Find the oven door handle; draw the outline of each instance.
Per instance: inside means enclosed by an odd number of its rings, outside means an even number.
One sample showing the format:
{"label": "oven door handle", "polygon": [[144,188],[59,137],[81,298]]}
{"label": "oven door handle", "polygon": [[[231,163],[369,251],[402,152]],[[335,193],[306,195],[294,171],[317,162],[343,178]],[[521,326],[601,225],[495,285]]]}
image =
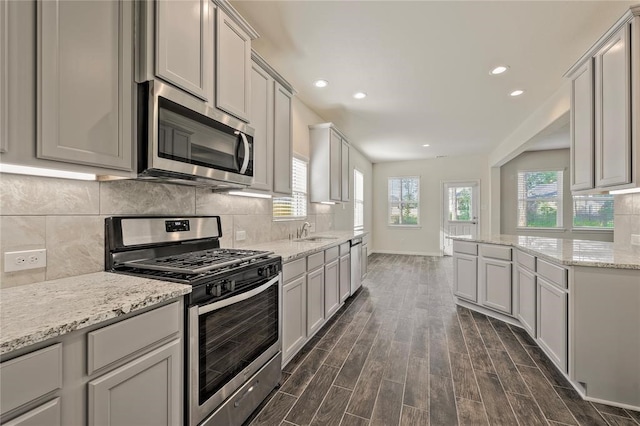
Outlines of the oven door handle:
{"label": "oven door handle", "polygon": [[221,301],[199,307],[198,310],[198,314],[200,315],[208,313],[242,301],[250,298],[264,291],[279,281],[280,277],[278,276],[268,282],[258,287],[251,290]]}

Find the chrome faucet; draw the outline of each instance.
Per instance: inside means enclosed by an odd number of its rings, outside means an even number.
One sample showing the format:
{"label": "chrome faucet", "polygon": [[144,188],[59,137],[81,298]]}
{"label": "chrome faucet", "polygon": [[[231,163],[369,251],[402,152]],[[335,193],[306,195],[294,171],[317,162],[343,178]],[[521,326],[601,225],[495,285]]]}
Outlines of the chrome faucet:
{"label": "chrome faucet", "polygon": [[308,222],[304,222],[301,228],[296,231],[297,238],[300,238],[308,236],[308,232],[310,227],[310,223]]}

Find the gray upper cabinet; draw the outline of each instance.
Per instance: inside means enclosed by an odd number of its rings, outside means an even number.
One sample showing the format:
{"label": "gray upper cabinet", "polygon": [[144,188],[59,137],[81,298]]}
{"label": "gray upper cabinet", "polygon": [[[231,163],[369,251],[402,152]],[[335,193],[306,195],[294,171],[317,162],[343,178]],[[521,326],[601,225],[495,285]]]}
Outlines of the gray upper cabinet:
{"label": "gray upper cabinet", "polygon": [[593,61],[589,60],[577,73],[572,81],[571,104],[571,172],[571,190],[593,189],[594,185],[594,115],[593,92]]}
{"label": "gray upper cabinet", "polygon": [[211,31],[209,7],[215,7],[207,0],[185,0],[181,1],[156,1],[156,22],[155,71],[157,76],[206,101],[210,99],[211,92],[210,85],[212,85],[210,68],[212,65],[213,47]]}
{"label": "gray upper cabinet", "polygon": [[251,125],[255,131],[253,143],[254,151],[254,159],[253,163],[254,175],[254,180],[250,188],[267,191],[271,191],[273,187],[273,163],[274,159],[273,128],[273,80],[255,61],[252,65],[251,84],[252,90],[251,121]]}
{"label": "gray upper cabinet", "polygon": [[246,31],[222,9],[218,7],[216,25],[216,70],[215,75],[216,85],[215,89],[216,95],[216,107],[240,119],[248,122],[250,115],[251,93],[251,35]]}
{"label": "gray upper cabinet", "polygon": [[136,359],[129,363],[88,383],[88,425],[143,425],[156,426],[181,424],[181,391],[182,347],[180,339],[176,339],[161,347]]}
{"label": "gray upper cabinet", "polygon": [[37,154],[39,158],[125,170],[132,170],[133,138],[133,13],[134,3],[127,1],[88,1],[53,0],[37,2]]}
{"label": "gray upper cabinet", "polygon": [[564,76],[571,78],[571,191],[609,190],[640,187],[640,136],[637,131],[640,119],[635,112],[640,106],[640,6],[633,6],[606,34],[602,36]]}
{"label": "gray upper cabinet", "polygon": [[252,95],[250,122],[255,131],[254,138],[254,181],[251,188],[278,194],[290,195],[292,190],[292,98],[294,91],[290,84],[257,53],[252,51],[251,97]]}
{"label": "gray upper cabinet", "polygon": [[274,84],[274,153],[273,176],[273,191],[276,193],[290,195],[292,191],[292,158],[293,154],[292,131],[292,93],[276,81]]}
{"label": "gray upper cabinet", "polygon": [[309,126],[310,132],[310,149],[311,153],[310,178],[310,198],[311,202],[344,202],[349,201],[350,173],[349,156],[349,145],[345,137],[330,122]]}
{"label": "gray upper cabinet", "polygon": [[595,93],[596,118],[595,125],[596,159],[596,186],[605,187],[629,183],[631,179],[631,128],[630,123],[631,117],[630,92],[630,25],[625,25],[621,30],[617,32],[605,46],[595,54],[595,74],[596,78]]}

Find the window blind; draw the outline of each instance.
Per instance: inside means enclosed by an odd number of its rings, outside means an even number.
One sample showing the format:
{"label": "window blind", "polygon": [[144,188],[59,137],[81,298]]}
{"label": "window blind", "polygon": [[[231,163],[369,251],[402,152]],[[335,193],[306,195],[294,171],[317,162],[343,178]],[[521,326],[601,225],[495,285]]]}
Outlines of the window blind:
{"label": "window blind", "polygon": [[579,195],[573,196],[573,228],[596,228],[613,229],[614,225],[614,200],[613,195],[605,194],[599,195]]}
{"label": "window blind", "polygon": [[273,199],[273,214],[274,218],[284,219],[291,218],[303,218],[307,216],[307,162],[294,157],[292,160],[292,197],[278,197]]}
{"label": "window blind", "polygon": [[519,227],[538,228],[550,228],[562,226],[563,177],[563,171],[522,171],[518,173],[518,186],[517,184],[518,197],[517,222]]}

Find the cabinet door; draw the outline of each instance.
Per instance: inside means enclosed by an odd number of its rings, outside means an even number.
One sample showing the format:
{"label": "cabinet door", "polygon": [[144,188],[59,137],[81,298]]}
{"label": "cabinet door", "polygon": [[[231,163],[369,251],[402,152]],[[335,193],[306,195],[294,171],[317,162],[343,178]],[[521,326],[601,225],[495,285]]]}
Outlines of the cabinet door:
{"label": "cabinet door", "polygon": [[329,196],[331,201],[341,201],[342,197],[341,195],[342,185],[342,164],[341,160],[342,150],[342,140],[338,133],[331,129],[330,136],[330,148],[329,161],[330,163],[329,168],[330,192]]}
{"label": "cabinet door", "polygon": [[363,243],[362,247],[361,268],[361,276],[363,280],[366,276],[368,271],[368,245]]}
{"label": "cabinet door", "polygon": [[454,253],[454,294],[459,297],[475,302],[477,301],[477,278],[478,274],[477,267],[477,257],[475,256],[457,253]]}
{"label": "cabinet door", "polygon": [[55,399],[39,406],[16,418],[3,424],[3,426],[40,426],[44,425],[49,426],[59,426],[61,423],[61,415],[60,398],[55,398]]}
{"label": "cabinet door", "polygon": [[216,56],[216,86],[215,90],[216,96],[216,107],[245,121],[249,122],[251,97],[250,89],[251,73],[251,37],[223,11],[219,7],[217,13]]}
{"label": "cabinet door", "polygon": [[292,193],[292,111],[291,102],[292,94],[277,82],[274,82],[274,137],[273,192],[289,195]]}
{"label": "cabinet door", "polygon": [[594,110],[593,95],[594,91],[593,68],[593,61],[588,61],[579,71],[571,83],[571,147],[570,151],[571,159],[571,190],[577,190],[590,189],[594,187]]}
{"label": "cabinet door", "polygon": [[282,345],[283,349],[283,362],[289,359],[306,343],[306,319],[307,307],[306,286],[306,275],[287,283],[283,287],[283,341]]}
{"label": "cabinet door", "polygon": [[596,82],[595,103],[596,187],[605,187],[629,183],[631,179],[631,107],[630,58],[630,26],[626,25],[595,55],[595,78]]}
{"label": "cabinet door", "polygon": [[182,386],[182,341],[177,339],[127,364],[88,383],[88,425],[147,425],[152,426],[181,424]]}
{"label": "cabinet door", "polygon": [[567,337],[568,315],[567,307],[568,297],[566,292],[554,285],[548,282],[543,277],[537,277],[537,341],[540,346],[558,367],[567,372]]}
{"label": "cabinet door", "polygon": [[46,159],[125,170],[132,170],[133,129],[132,125],[133,83],[133,1],[91,1],[51,0],[38,2],[37,105],[37,157]]}
{"label": "cabinet door", "polygon": [[349,195],[350,191],[350,180],[351,172],[350,174],[349,155],[349,147],[348,143],[344,140],[342,140],[341,165],[341,198],[343,202],[348,202],[350,199]]}
{"label": "cabinet door", "polygon": [[185,0],[181,1],[155,1],[157,15],[156,24],[156,38],[155,71],[157,76],[204,100],[209,100],[208,96],[210,92],[209,85],[212,84],[209,68],[213,61],[213,53],[212,38],[209,33],[209,0]]}
{"label": "cabinet door", "polygon": [[522,267],[517,267],[518,311],[517,317],[524,328],[535,340],[536,336],[536,278],[534,273]]}
{"label": "cabinet door", "polygon": [[324,321],[324,268],[322,267],[308,274],[307,279],[307,336],[310,337],[323,325]]}
{"label": "cabinet door", "polygon": [[512,266],[511,262],[499,260],[480,258],[480,272],[479,281],[481,289],[480,294],[483,296],[481,301],[482,305],[504,313],[512,314]]}
{"label": "cabinet door", "polygon": [[339,270],[340,276],[339,281],[340,303],[344,302],[350,295],[350,285],[351,276],[350,265],[351,261],[349,253],[347,255],[340,257],[340,262]]}
{"label": "cabinet door", "polygon": [[325,265],[325,298],[324,302],[325,316],[326,319],[330,318],[338,309],[340,305],[340,296],[339,279],[340,275],[339,270],[339,259],[335,259],[335,260]]}
{"label": "cabinet door", "polygon": [[267,73],[255,63],[253,63],[251,77],[251,125],[255,131],[253,142],[254,156],[253,164],[254,178],[251,188],[261,190],[272,191],[273,161],[273,81]]}

